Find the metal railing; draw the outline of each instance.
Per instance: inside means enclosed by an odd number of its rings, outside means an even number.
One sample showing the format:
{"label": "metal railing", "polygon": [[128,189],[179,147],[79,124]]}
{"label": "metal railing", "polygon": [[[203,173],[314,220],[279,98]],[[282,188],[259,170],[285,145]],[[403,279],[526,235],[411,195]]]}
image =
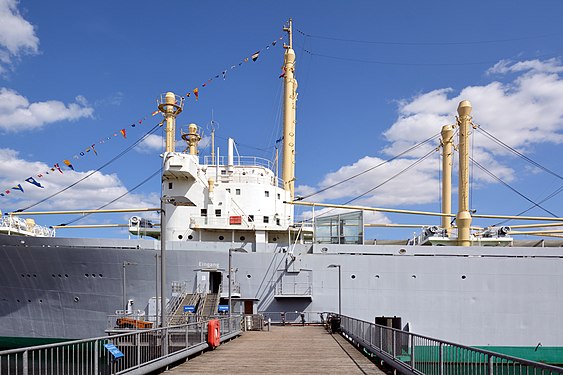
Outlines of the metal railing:
{"label": "metal railing", "polygon": [[387,327],[345,316],[341,316],[340,329],[344,336],[354,343],[360,345],[367,351],[383,360],[404,374],[484,374],[488,375],[499,374],[505,375],[518,374],[540,374],[544,375],[563,374],[563,368],[557,367],[484,350],[453,343],[442,340]]}
{"label": "metal railing", "polygon": [[[34,375],[79,374],[130,374],[151,372],[204,350],[208,348],[207,339],[207,321],[181,325],[137,331],[114,335],[3,351],[0,352],[0,374]],[[242,316],[236,316],[219,318],[221,342],[241,334],[241,324]],[[112,344],[124,355],[116,359],[104,345]]]}
{"label": "metal railing", "polygon": [[324,324],[326,319],[327,313],[323,312],[317,312],[305,311],[301,312],[297,311],[284,312],[264,311],[258,311],[264,318],[264,322],[270,322],[274,324],[302,324],[302,314],[304,314],[305,324]]}
{"label": "metal railing", "polygon": [[0,233],[3,233],[17,235],[33,236],[44,237],[55,237],[55,230],[50,228],[39,225],[32,221],[27,221],[22,219],[18,217],[8,216],[1,216],[0,212]]}

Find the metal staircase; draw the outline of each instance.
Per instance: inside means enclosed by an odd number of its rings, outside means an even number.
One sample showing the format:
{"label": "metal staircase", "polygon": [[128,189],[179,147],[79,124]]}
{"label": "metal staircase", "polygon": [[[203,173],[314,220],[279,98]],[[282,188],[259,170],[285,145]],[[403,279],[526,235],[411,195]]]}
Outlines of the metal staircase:
{"label": "metal staircase", "polygon": [[218,308],[220,296],[218,293],[209,293],[205,295],[205,299],[201,305],[202,305],[201,309],[198,309],[198,315],[208,317],[217,315]]}

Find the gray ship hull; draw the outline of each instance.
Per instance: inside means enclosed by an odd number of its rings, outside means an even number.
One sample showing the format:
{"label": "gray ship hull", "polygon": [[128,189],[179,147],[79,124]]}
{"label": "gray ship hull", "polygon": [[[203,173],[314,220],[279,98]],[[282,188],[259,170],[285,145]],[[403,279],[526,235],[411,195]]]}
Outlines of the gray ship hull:
{"label": "gray ship hull", "polygon": [[[234,253],[232,260],[242,300],[253,301],[256,312],[267,313],[303,311],[318,312],[338,310],[338,269],[326,267],[331,264],[341,264],[342,280],[342,313],[369,321],[381,316],[401,318],[401,327],[417,333],[473,346],[485,346],[518,354],[525,352],[535,359],[563,363],[563,330],[560,313],[563,309],[563,248],[521,247],[446,247],[375,245],[302,245],[296,246],[291,255],[285,247],[271,246],[262,252]],[[134,300],[134,308],[144,310],[150,298],[156,295],[157,256],[160,247],[158,242],[146,240],[110,240],[12,237],[1,235],[0,243],[0,338],[73,339],[103,335],[108,325],[108,315],[123,307],[123,262],[135,263],[126,267],[126,298]],[[172,242],[167,245],[167,281],[184,281],[194,291],[209,272],[220,272],[225,283],[230,243]]]}

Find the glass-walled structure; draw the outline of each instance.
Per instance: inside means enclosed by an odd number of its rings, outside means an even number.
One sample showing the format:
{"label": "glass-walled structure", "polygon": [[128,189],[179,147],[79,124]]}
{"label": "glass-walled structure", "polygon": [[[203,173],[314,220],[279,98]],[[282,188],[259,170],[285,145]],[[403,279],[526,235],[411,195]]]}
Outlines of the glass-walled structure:
{"label": "glass-walled structure", "polygon": [[363,211],[355,211],[348,213],[344,213],[330,216],[315,218],[315,243],[338,244],[363,244],[363,236],[364,232],[363,223]]}

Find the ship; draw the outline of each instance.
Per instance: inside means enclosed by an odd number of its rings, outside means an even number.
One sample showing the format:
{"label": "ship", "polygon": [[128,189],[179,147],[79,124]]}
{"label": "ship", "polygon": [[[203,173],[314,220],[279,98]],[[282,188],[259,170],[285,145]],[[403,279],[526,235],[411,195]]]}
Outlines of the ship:
{"label": "ship", "polygon": [[[199,156],[200,128],[193,123],[181,135],[187,146],[183,152],[176,152],[176,118],[183,111],[183,98],[169,91],[158,99],[158,109],[166,123],[166,147],[162,156],[163,169],[160,225],[138,215],[129,220],[130,239],[64,238],[39,228],[32,220],[16,220],[17,216],[5,215],[0,236],[0,339],[4,346],[30,345],[55,341],[100,336],[109,330],[139,328],[177,323],[193,317],[225,313],[260,314],[273,320],[291,321],[295,319],[320,320],[330,311],[441,339],[549,363],[563,363],[563,327],[560,323],[563,309],[563,242],[557,240],[519,241],[510,237],[511,227],[474,228],[472,220],[480,217],[469,210],[467,189],[459,191],[458,214],[451,213],[451,151],[454,142],[452,125],[442,128],[444,164],[444,198],[440,226],[425,225],[418,236],[404,240],[372,241],[365,239],[365,211],[399,212],[379,208],[343,206],[306,202],[295,196],[295,166],[297,81],[295,77],[296,54],[292,46],[291,20],[284,28],[289,37],[284,50],[284,90],[282,176],[278,175],[277,161],[236,155],[234,139],[229,139],[226,156],[213,149],[211,156]],[[459,187],[467,186],[469,138],[472,106],[469,101],[462,101],[458,108]],[[340,208],[334,213],[299,221],[294,219],[295,205]]]}

